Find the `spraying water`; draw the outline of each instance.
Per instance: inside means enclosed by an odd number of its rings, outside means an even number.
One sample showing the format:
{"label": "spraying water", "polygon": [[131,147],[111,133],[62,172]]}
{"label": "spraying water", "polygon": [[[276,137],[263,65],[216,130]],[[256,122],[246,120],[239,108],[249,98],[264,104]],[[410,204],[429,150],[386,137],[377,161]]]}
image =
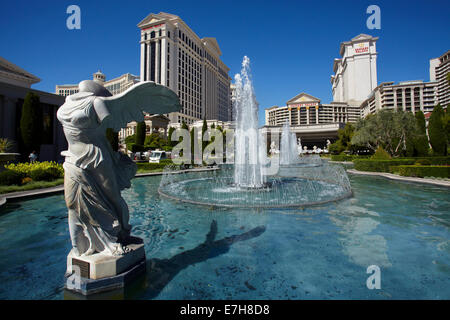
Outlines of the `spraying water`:
{"label": "spraying water", "polygon": [[254,93],[254,91],[250,77],[250,59],[244,55],[241,72],[235,76],[236,92],[236,99],[234,103],[236,118],[235,145],[235,155],[234,182],[237,187],[244,188],[260,188],[264,186],[265,182],[265,178],[262,165],[263,162],[261,148],[265,149],[262,136],[259,132],[258,127],[258,107]]}
{"label": "spraying water", "polygon": [[298,149],[296,135],[290,131],[290,127],[288,121],[286,121],[283,126],[282,131],[281,141],[280,148],[280,164],[284,165],[288,165],[296,163],[299,159],[298,154]]}

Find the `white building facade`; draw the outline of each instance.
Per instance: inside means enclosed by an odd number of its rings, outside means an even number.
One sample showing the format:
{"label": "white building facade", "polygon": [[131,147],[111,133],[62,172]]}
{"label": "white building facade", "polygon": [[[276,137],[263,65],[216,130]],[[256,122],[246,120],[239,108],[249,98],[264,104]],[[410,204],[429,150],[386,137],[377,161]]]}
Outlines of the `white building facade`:
{"label": "white building facade", "polygon": [[340,52],[341,58],[334,60],[333,69],[335,74],[331,76],[331,80],[333,97],[333,102],[345,102],[349,104],[357,105],[364,101],[377,85],[377,59],[376,42],[379,37],[373,37],[369,35],[361,34],[348,41],[342,42],[340,46]]}
{"label": "white building facade", "polygon": [[437,93],[436,91],[437,98],[437,102],[441,104],[442,107],[445,107],[450,104],[450,83],[449,79],[450,69],[450,50],[438,58],[432,59],[430,61],[430,81],[437,81]]}
{"label": "white building facade", "polygon": [[414,113],[420,110],[424,113],[432,111],[437,102],[437,95],[436,95],[438,84],[437,82],[424,82],[420,80],[415,81],[406,81],[395,84],[392,82],[383,83],[376,87],[368,98],[360,106],[362,117],[372,114],[382,109],[402,110]]}
{"label": "white building facade", "polygon": [[[126,90],[139,81],[139,77],[128,73],[122,75],[116,78],[106,81],[105,75],[100,71],[93,74],[93,80],[101,84],[110,91],[112,95],[118,94]],[[78,92],[78,84],[69,84],[67,85],[56,85],[55,93],[58,95],[67,96]]]}
{"label": "white building facade", "polygon": [[222,53],[215,38],[199,38],[185,23],[182,19],[175,15],[162,12],[158,14],[151,14],[138,24],[141,31],[141,39],[140,80],[145,81],[151,81],[168,86],[178,94],[182,107],[181,111],[168,114],[171,123],[180,123],[185,122],[189,124],[201,119],[216,119],[222,121],[230,120],[231,113],[230,84],[229,69],[220,59]]}

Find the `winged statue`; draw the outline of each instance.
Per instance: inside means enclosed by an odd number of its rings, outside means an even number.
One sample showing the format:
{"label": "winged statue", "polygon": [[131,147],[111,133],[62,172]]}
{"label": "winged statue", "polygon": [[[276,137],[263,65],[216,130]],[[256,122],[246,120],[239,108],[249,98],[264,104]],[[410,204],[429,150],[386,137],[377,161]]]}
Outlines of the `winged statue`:
{"label": "winged statue", "polygon": [[106,129],[111,128],[117,131],[132,121],[144,121],[144,112],[154,114],[164,114],[180,110],[181,106],[177,95],[170,88],[151,82],[139,82],[122,93],[114,96],[102,85],[92,80],[86,80],[79,83],[79,92],[67,97],[64,104],[58,109],[57,116],[62,125],[65,136],[68,142],[68,150],[61,152],[65,159],[63,166],[65,171],[64,183],[65,199],[68,210],[68,217],[70,236],[75,256],[86,256],[98,253],[116,256],[126,254],[128,244],[141,240],[131,236],[128,207],[121,195],[121,190],[130,187],[130,182],[137,170],[136,164],[127,156],[113,150],[106,137]]}

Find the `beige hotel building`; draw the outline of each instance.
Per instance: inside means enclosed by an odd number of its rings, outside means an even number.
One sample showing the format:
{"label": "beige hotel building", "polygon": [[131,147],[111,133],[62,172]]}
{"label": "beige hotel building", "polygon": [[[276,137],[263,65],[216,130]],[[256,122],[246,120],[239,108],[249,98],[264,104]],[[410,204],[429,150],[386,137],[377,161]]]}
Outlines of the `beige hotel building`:
{"label": "beige hotel building", "polygon": [[188,125],[202,119],[216,119],[220,121],[227,121],[231,120],[230,78],[228,74],[229,69],[220,59],[222,53],[215,38],[201,38],[178,16],[162,12],[158,14],[150,14],[137,25],[141,30],[140,47],[141,51],[140,68],[140,81],[151,81],[168,86],[178,94],[182,107],[181,112],[174,112],[166,115],[170,120],[171,126],[184,121]]}
{"label": "beige hotel building", "polygon": [[385,108],[413,112],[420,110],[425,113],[432,111],[435,105],[440,103],[444,109],[450,102],[450,85],[447,77],[450,71],[450,50],[438,58],[430,59],[430,82],[418,81],[403,81],[396,84],[392,82],[387,82],[377,85],[377,58],[376,43],[379,38],[364,34],[360,34],[349,41],[341,42],[340,47],[340,58],[334,60],[333,67],[334,74],[331,78],[333,101],[328,104],[322,104],[321,100],[306,93],[301,93],[286,102],[285,106],[274,106],[265,110],[265,122],[264,131],[277,130],[287,121],[291,125],[291,130],[301,137],[303,141],[322,146],[327,139],[334,140],[337,136],[337,130],[343,127],[346,122],[354,123],[361,118]]}
{"label": "beige hotel building", "polygon": [[[112,95],[118,94],[123,92],[139,81],[139,77],[128,73],[122,75],[116,78],[106,81],[106,77],[100,70],[93,74],[93,80],[98,82],[102,84],[106,89],[110,91]],[[78,92],[78,84],[68,84],[66,85],[56,85],[55,93],[58,95],[67,96]]]}
{"label": "beige hotel building", "polygon": [[[280,126],[288,119],[290,126],[306,126],[338,123],[355,122],[361,116],[360,105],[370,94],[377,85],[377,59],[376,42],[379,38],[364,34],[361,34],[348,41],[340,43],[340,52],[341,58],[334,60],[333,67],[335,74],[331,76],[331,81],[333,97],[333,102],[326,104],[322,104],[319,99],[308,94],[302,93],[287,101],[286,106],[280,107],[276,106],[266,109],[266,126]],[[336,126],[337,130],[340,126]]]}

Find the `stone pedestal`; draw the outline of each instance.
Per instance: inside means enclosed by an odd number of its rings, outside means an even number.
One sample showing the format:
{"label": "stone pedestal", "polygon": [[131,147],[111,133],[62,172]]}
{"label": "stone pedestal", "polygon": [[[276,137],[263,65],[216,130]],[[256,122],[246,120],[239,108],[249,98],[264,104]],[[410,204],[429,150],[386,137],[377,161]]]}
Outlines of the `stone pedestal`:
{"label": "stone pedestal", "polygon": [[145,272],[145,266],[146,262],[145,257],[144,244],[139,244],[132,244],[126,245],[131,251],[121,256],[111,256],[98,253],[88,256],[83,257],[75,255],[72,249],[67,258],[67,267],[65,289],[86,295],[123,288],[127,283]]}

